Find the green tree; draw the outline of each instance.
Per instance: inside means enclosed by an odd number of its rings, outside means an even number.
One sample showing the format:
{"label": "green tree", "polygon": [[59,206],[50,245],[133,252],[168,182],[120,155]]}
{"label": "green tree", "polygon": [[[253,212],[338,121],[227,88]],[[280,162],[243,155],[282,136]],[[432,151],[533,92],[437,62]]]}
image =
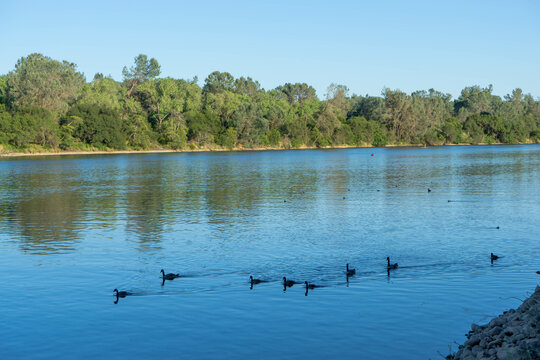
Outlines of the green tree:
{"label": "green tree", "polygon": [[12,120],[11,114],[7,111],[5,106],[4,104],[0,104],[0,144],[8,144],[10,140],[10,135]]}
{"label": "green tree", "polygon": [[77,126],[74,131],[74,135],[82,141],[88,144],[98,147],[106,147],[116,149],[124,149],[126,145],[126,139],[123,131],[121,118],[119,113],[112,109],[100,107],[93,105],[85,105],[79,104],[70,109],[64,122],[74,119],[81,118],[82,122],[78,121]]}
{"label": "green tree", "polygon": [[147,119],[148,115],[140,103],[132,98],[128,98],[123,102],[122,115],[122,130],[126,136],[128,145],[133,148],[144,150],[150,148],[157,140],[156,135],[152,130],[150,124]]}
{"label": "green tree", "polygon": [[155,124],[159,130],[164,120],[170,117],[182,118],[184,112],[200,110],[201,104],[201,89],[195,84],[187,82],[183,80],[176,80],[168,77],[164,79],[154,79],[140,86],[137,92],[137,97],[148,112],[151,122]]}
{"label": "green tree", "polygon": [[187,143],[187,130],[184,121],[170,117],[164,121],[162,128],[160,130],[160,135],[159,142],[170,147],[173,149],[180,149],[185,147]]}
{"label": "green tree", "polygon": [[7,75],[1,75],[0,78],[0,105],[7,105],[7,82],[8,78]]}
{"label": "green tree", "polygon": [[290,104],[296,103],[300,103],[301,105],[306,101],[311,101],[316,99],[316,92],[314,88],[309,85],[305,83],[297,83],[293,84],[287,83],[283,85],[276,88],[277,93],[282,95]]}
{"label": "green tree", "polygon": [[123,102],[123,90],[121,84],[115,81],[111,78],[105,77],[107,78],[94,78],[93,82],[84,85],[80,90],[80,94],[76,104],[87,105],[95,105],[99,107],[104,107],[119,111],[123,108],[122,100]]}
{"label": "green tree", "polygon": [[383,119],[385,111],[385,102],[383,98],[379,97],[370,96],[366,95],[365,97],[353,95],[350,100],[350,107],[351,109],[348,115],[350,117],[361,116],[369,120],[374,120],[383,123]]}
{"label": "green tree", "polygon": [[204,110],[211,112],[219,117],[223,128],[231,126],[232,117],[236,111],[243,103],[248,101],[248,98],[230,91],[225,91],[217,93],[206,93],[204,101]]}
{"label": "green tree", "polygon": [[331,105],[337,112],[337,116],[345,117],[349,109],[348,95],[349,89],[344,85],[340,85],[333,83],[328,86],[326,95],[327,103]]}
{"label": "green tree", "polygon": [[31,144],[53,147],[54,148],[58,146],[58,125],[53,114],[46,109],[35,106],[21,106],[16,111],[13,116],[10,126],[8,127],[7,136],[9,143],[17,147],[25,147]]}
{"label": "green tree", "polygon": [[220,132],[221,126],[221,122],[218,116],[217,116],[211,112],[190,111],[185,114],[185,118],[188,128],[188,140],[194,141],[200,145],[205,146],[209,145],[215,142],[216,135]]}
{"label": "green tree", "polygon": [[124,67],[122,72],[124,81],[128,88],[127,96],[130,97],[132,93],[138,85],[150,80],[158,76],[161,72],[159,63],[155,58],[148,59],[147,55],[141,54],[134,58],[134,65],[130,68]]}
{"label": "green tree", "polygon": [[259,82],[254,80],[250,77],[245,78],[241,77],[234,81],[234,92],[239,93],[237,94],[245,95],[254,99],[259,97],[259,95],[265,90],[261,90],[261,86]]}
{"label": "green tree", "polygon": [[446,141],[446,143],[454,144],[463,143],[463,137],[462,135],[463,129],[462,125],[457,118],[453,117],[448,117],[445,121],[442,127],[442,134]]}
{"label": "green tree", "polygon": [[245,146],[253,146],[258,144],[263,136],[269,131],[269,122],[263,115],[263,110],[257,103],[244,103],[234,113],[232,121],[232,125],[237,131],[238,141]]}
{"label": "green tree", "polygon": [[8,74],[7,85],[8,102],[11,107],[26,106],[37,106],[48,110],[54,113],[62,113],[68,110],[68,107],[75,99],[80,87],[84,85],[85,81],[83,74],[76,71],[76,65],[66,61],[60,62],[39,54],[35,53],[21,58],[18,60],[14,70]]}
{"label": "green tree", "polygon": [[206,78],[204,86],[202,90],[204,94],[211,93],[215,94],[227,91],[233,92],[235,89],[235,80],[233,76],[228,72],[224,72],[214,71]]}
{"label": "green tree", "polygon": [[416,126],[415,119],[411,107],[411,101],[409,96],[405,93],[399,90],[384,89],[383,91],[385,103],[385,109],[384,118],[387,125],[395,134],[399,141],[411,141],[411,132]]}
{"label": "green tree", "polygon": [[472,115],[484,113],[494,113],[493,104],[493,95],[492,97],[493,86],[489,85],[486,89],[479,86],[475,86],[467,87],[463,89],[459,98],[455,102],[455,112],[458,117],[463,120]]}
{"label": "green tree", "polygon": [[164,79],[154,79],[140,86],[137,92],[137,96],[148,113],[151,121],[157,129],[161,128],[163,121],[170,117],[181,117],[182,115],[184,100],[181,95],[180,90],[177,84],[177,80],[170,78]]}
{"label": "green tree", "polygon": [[231,149],[235,147],[237,140],[237,133],[235,129],[233,127],[229,127],[223,132],[219,135],[218,140],[219,145]]}

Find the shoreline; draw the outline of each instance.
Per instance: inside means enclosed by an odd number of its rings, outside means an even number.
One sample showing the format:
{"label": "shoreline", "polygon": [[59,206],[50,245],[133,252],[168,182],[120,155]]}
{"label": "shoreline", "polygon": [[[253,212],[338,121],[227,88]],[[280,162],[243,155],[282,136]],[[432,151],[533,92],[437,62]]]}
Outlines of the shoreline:
{"label": "shoreline", "polygon": [[473,323],[471,326],[471,331],[466,335],[468,339],[459,348],[457,352],[447,356],[446,359],[451,360],[482,359],[496,360],[511,359],[540,359],[540,286],[536,286],[534,292],[516,309],[511,309],[492,319],[488,324],[480,326]]}
{"label": "shoreline", "polygon": [[452,146],[476,146],[499,145],[534,145],[535,143],[504,144],[500,143],[489,144],[485,143],[473,144],[464,143],[462,144],[450,144],[425,146],[421,144],[405,144],[389,145],[378,147],[370,145],[360,146],[351,146],[347,145],[323,147],[310,146],[303,146],[294,148],[272,147],[265,147],[249,148],[237,147],[229,149],[227,148],[206,148],[184,149],[179,150],[167,149],[133,150],[85,150],[77,151],[78,150],[57,151],[18,152],[14,151],[8,152],[0,152],[0,158],[4,158],[42,156],[88,155],[106,155],[129,154],[175,153],[213,152],[232,152],[255,151],[301,150],[314,150],[319,149],[323,150],[340,149],[388,148],[398,148],[417,147],[434,148]]}

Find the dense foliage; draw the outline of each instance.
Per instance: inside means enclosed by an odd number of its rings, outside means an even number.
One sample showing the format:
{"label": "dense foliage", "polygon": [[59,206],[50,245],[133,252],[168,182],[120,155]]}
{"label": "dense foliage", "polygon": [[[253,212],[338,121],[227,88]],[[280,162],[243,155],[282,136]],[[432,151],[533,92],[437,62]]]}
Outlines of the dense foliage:
{"label": "dense foliage", "polygon": [[349,95],[348,87],[331,83],[323,100],[318,98],[314,88],[305,83],[285,84],[271,90],[262,89],[258,82],[248,77],[235,78],[227,72],[212,72],[205,80],[201,89],[196,78],[189,80],[159,78],[160,66],[156,60],[145,55],[136,56],[133,67],[123,69],[124,81],[118,82],[99,73],[88,84],[73,63],[57,61],[40,54],[32,54],[20,59],[11,73],[0,77],[0,143],[4,148],[21,149],[31,147],[69,150],[84,149],[217,148],[297,147],[308,146],[322,147],[345,145],[356,146],[398,144],[511,143],[540,142],[540,102],[518,88],[503,98],[493,95],[491,86],[484,88],[474,86],[463,89],[458,99],[432,89],[407,94],[399,90],[384,89],[381,97]]}

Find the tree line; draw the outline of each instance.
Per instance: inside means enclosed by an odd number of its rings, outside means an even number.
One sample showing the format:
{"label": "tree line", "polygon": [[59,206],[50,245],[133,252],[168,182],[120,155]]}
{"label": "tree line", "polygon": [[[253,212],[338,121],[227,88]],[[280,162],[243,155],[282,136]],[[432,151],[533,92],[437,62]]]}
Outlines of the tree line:
{"label": "tree line", "polygon": [[330,84],[323,99],[318,97],[314,88],[306,83],[287,83],[270,90],[264,90],[258,82],[249,77],[234,78],[230,73],[216,71],[207,76],[201,88],[196,77],[190,80],[159,77],[161,70],[157,60],[141,54],[135,58],[133,66],[123,68],[123,81],[119,82],[98,72],[89,83],[74,63],[60,61],[35,53],[19,59],[13,71],[0,77],[0,147],[8,150],[29,149],[46,150],[139,149],[251,148],[268,147],[293,148],[307,146],[312,147],[417,144],[425,145],[540,142],[540,102],[518,88],[502,98],[492,94],[493,87],[472,86],[464,88],[457,99],[433,89],[408,94],[399,90],[383,89],[381,96],[350,95],[346,85]]}

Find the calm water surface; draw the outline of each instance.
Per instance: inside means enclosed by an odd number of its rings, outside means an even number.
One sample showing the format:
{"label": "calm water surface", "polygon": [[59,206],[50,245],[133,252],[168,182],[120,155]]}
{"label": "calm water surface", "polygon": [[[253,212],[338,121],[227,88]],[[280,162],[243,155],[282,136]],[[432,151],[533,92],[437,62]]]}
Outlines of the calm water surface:
{"label": "calm water surface", "polygon": [[[517,306],[539,283],[540,257],[540,145],[464,147],[253,152],[72,156],[0,160],[0,359],[56,358],[241,358],[286,359],[291,358],[436,359],[464,341],[471,322],[483,323],[507,309]],[[280,281],[283,276],[302,282],[306,280],[325,286],[308,292],[299,284],[284,292]],[[186,276],[161,285],[160,268]],[[114,304],[113,288],[135,293]],[[400,266],[388,275],[385,268],[387,255]],[[270,281],[250,288],[249,274]],[[358,273],[347,281],[344,271],[348,261]],[[505,257],[490,265],[490,251]]]}

